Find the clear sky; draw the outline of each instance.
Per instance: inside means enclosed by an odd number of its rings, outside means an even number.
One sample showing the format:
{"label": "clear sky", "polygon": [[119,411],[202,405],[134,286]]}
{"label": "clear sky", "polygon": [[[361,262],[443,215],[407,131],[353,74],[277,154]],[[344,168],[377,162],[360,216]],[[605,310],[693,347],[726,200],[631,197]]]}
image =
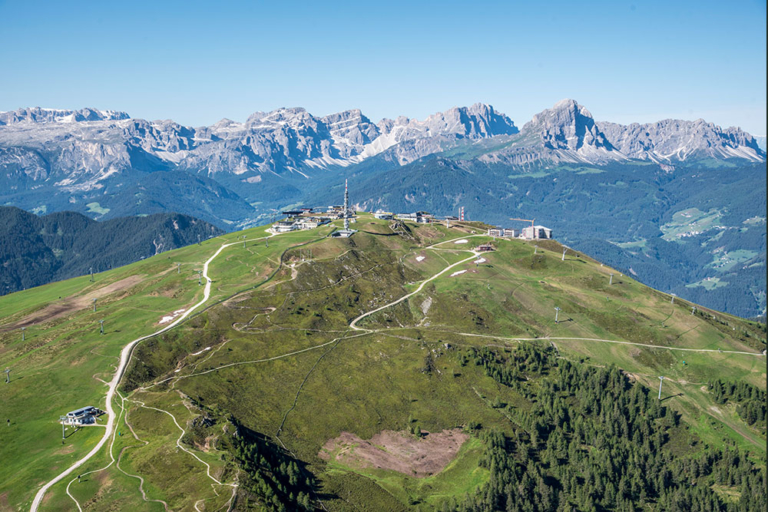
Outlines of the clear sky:
{"label": "clear sky", "polygon": [[597,119],[624,123],[654,121],[665,118],[704,119],[726,126],[736,125],[756,135],[766,135],[766,2],[757,0],[711,1],[507,1],[268,1],[170,1],[0,1],[0,111],[30,106],[124,110],[134,117],[172,120],[194,126],[211,124],[225,117],[242,122],[252,111],[267,111],[284,106],[301,106],[318,116],[356,107],[373,120],[401,115],[422,118],[437,111],[478,102],[490,103],[522,126],[532,115],[564,98],[574,98],[588,108]]}

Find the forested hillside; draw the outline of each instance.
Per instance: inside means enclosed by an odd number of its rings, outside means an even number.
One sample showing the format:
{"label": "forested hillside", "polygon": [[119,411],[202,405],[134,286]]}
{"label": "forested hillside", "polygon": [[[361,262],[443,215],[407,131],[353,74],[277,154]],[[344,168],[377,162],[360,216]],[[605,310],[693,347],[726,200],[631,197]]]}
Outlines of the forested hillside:
{"label": "forested hillside", "polygon": [[[660,510],[673,511],[694,510],[725,511],[760,510],[766,499],[766,475],[764,465],[752,462],[749,455],[732,446],[703,448],[681,423],[679,414],[663,405],[650,390],[630,381],[626,374],[615,367],[604,368],[558,360],[555,349],[524,345],[512,355],[489,349],[471,349],[463,360],[483,367],[487,375],[501,384],[511,387],[533,403],[525,413],[517,407],[508,409],[516,426],[513,436],[496,431],[479,432],[487,445],[481,464],[492,472],[489,484],[461,501],[451,503],[443,509],[470,512],[505,510],[510,512],[568,510]],[[765,393],[747,384],[738,388],[747,390],[746,395],[764,397]],[[729,496],[721,491],[726,488],[739,490]]]}
{"label": "forested hillside", "polygon": [[206,222],[184,215],[163,213],[142,217],[127,217],[98,222],[76,212],[60,212],[40,217],[14,207],[0,207],[0,295],[54,281],[85,274],[92,268],[95,273],[130,263],[161,252],[191,244],[222,233],[220,229]]}

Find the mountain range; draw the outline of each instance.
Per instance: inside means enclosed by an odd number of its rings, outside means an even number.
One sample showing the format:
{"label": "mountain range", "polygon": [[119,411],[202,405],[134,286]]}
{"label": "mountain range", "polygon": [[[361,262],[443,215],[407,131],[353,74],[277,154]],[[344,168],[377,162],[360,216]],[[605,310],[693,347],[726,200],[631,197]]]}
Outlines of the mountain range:
{"label": "mountain range", "polygon": [[151,178],[152,183],[168,190],[160,196],[190,202],[183,211],[230,229],[259,222],[270,209],[282,207],[300,199],[309,190],[321,187],[329,171],[353,167],[376,157],[377,164],[398,167],[450,149],[465,148],[476,152],[481,162],[531,168],[556,163],[598,164],[636,160],[668,165],[704,158],[764,162],[765,156],[755,138],[737,128],[724,129],[704,121],[665,120],[656,123],[623,125],[595,121],[588,110],[573,100],[564,100],[536,115],[520,131],[510,118],[485,104],[451,109],[420,121],[402,117],[373,123],[357,109],[317,118],[302,108],[282,108],[269,113],[255,112],[243,124],[226,119],[207,127],[186,127],[171,121],[149,121],[130,118],[126,113],[91,109],[67,110],[28,108],[0,114],[0,179],[3,185],[2,203],[38,212],[72,210],[105,218],[173,209],[140,185],[154,172],[182,171],[198,178],[195,182],[178,174]]}
{"label": "mountain range", "polygon": [[39,213],[75,210],[98,220],[171,211],[191,215],[230,231],[268,221],[279,210],[300,206],[324,206],[341,202],[344,179],[349,179],[352,201],[360,209],[406,211],[424,209],[445,216],[464,205],[470,218],[505,225],[510,217],[535,219],[555,229],[559,239],[581,250],[599,252],[609,264],[635,273],[648,284],[736,314],[754,316],[765,312],[765,288],[754,277],[765,276],[765,154],[760,140],[737,128],[725,129],[705,121],[663,120],[655,123],[623,125],[595,120],[587,108],[568,98],[537,114],[520,128],[509,117],[484,104],[449,109],[420,121],[403,117],[373,122],[357,109],[319,117],[297,107],[254,113],[243,123],[225,119],[206,127],[187,127],[174,122],[133,119],[123,112],[90,109],[62,110],[27,108],[0,114],[0,204]]}

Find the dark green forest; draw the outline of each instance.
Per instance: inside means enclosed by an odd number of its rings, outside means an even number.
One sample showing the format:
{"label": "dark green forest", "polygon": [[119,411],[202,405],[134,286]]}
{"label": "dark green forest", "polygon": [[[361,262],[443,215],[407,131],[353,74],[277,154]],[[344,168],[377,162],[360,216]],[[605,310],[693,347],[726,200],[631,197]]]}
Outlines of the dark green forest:
{"label": "dark green forest", "polygon": [[185,215],[164,213],[140,217],[127,217],[98,222],[76,212],[61,212],[40,217],[14,207],[0,207],[0,295],[40,285],[89,273],[91,267],[95,273],[128,264],[160,252],[188,245],[222,233],[220,229],[208,223]]}
{"label": "dark green forest", "polygon": [[[631,382],[622,371],[614,367],[603,368],[557,359],[554,349],[523,345],[514,353],[472,349],[460,356],[463,364],[481,365],[493,380],[512,388],[533,403],[529,411],[506,406],[514,425],[512,434],[480,429],[478,434],[487,444],[482,464],[492,472],[489,483],[462,501],[446,502],[443,509],[466,512],[495,511],[625,511],[642,510],[665,511],[763,511],[766,505],[766,481],[765,460],[756,465],[751,455],[728,445],[721,449],[703,445],[680,421],[679,416],[647,389]],[[747,386],[718,384],[713,385],[722,398],[764,401],[765,396]],[[717,489],[736,491],[726,495]]]}
{"label": "dark green forest", "polygon": [[759,427],[765,433],[768,410],[766,406],[766,393],[755,386],[745,382],[726,382],[719,380],[708,382],[708,389],[713,393],[715,402],[719,404],[733,403],[737,404],[736,410],[740,417],[749,425]]}

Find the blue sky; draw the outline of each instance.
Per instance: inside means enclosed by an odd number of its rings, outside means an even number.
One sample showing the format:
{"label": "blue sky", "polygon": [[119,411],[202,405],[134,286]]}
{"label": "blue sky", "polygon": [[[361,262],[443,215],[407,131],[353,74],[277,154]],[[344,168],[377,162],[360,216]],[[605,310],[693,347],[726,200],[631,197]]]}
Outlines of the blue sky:
{"label": "blue sky", "polygon": [[522,126],[532,115],[567,97],[577,99],[598,119],[624,123],[653,121],[665,118],[704,119],[726,126],[737,125],[756,135],[766,135],[766,6],[764,1],[639,1],[581,2],[447,1],[328,2],[308,1],[180,2],[176,1],[84,2],[0,1],[0,111],[29,106],[60,108],[92,107],[128,111],[134,118],[169,119],[195,126],[213,123],[224,117],[241,121],[254,111],[266,111],[283,106],[302,106],[318,116],[357,107],[373,120],[401,115],[418,118],[456,106],[482,102],[492,104]]}

